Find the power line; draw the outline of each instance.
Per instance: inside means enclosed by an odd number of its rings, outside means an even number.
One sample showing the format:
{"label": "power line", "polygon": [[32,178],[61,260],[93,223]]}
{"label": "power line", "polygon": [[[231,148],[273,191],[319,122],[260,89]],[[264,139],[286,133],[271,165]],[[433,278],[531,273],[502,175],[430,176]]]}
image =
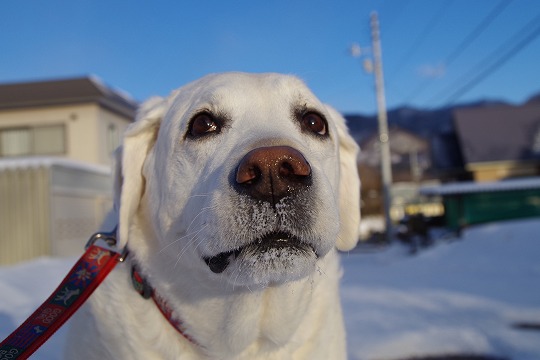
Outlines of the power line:
{"label": "power line", "polygon": [[[455,47],[453,51],[443,60],[442,64],[447,68],[472,44],[491,24],[496,18],[513,0],[501,0],[483,20],[463,39],[459,45]],[[432,83],[432,79],[427,78],[416,87],[405,100],[405,103],[409,103],[423,91]]]}
{"label": "power line", "polygon": [[470,44],[483,33],[483,32],[493,21],[513,0],[501,0],[497,5],[483,20],[455,49],[444,61],[445,65],[448,66],[457,58],[461,55]]}
{"label": "power line", "polygon": [[440,19],[444,14],[448,7],[452,4],[454,0],[447,0],[442,3],[435,14],[416,38],[413,44],[409,48],[406,54],[401,57],[396,68],[394,70],[390,76],[391,79],[393,79],[409,61],[412,55],[417,51],[421,44],[425,41],[426,37],[430,34],[434,27],[438,24]]}
{"label": "power line", "polygon": [[[447,97],[445,103],[450,104],[454,102],[479,83],[503,65],[509,60],[516,55],[540,35],[540,13],[502,46],[485,58],[466,74],[459,79],[446,89],[451,89],[456,86],[460,86]],[[490,65],[485,66],[492,58],[496,58]],[[438,97],[436,97],[431,100],[435,102]],[[496,55],[503,53],[497,59]]]}

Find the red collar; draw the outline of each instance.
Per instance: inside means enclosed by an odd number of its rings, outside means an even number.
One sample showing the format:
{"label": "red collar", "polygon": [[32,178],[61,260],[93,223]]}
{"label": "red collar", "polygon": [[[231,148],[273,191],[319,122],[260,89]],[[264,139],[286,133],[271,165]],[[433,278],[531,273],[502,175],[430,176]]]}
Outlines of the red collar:
{"label": "red collar", "polygon": [[133,287],[144,299],[152,298],[160,311],[167,320],[179,333],[193,344],[198,345],[196,341],[191,336],[187,334],[183,323],[174,313],[173,309],[168,304],[165,299],[156,292],[142,276],[135,265],[132,266],[131,276]]}

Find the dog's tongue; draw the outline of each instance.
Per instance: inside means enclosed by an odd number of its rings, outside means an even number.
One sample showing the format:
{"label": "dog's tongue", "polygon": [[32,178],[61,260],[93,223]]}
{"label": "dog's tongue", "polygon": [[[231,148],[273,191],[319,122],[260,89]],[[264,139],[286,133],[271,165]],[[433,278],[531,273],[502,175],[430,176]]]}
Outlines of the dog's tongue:
{"label": "dog's tongue", "polygon": [[207,258],[204,259],[206,263],[209,267],[212,272],[216,273],[220,273],[224,271],[227,267],[229,264],[229,257],[231,256],[232,252],[225,252],[217,255],[213,257]]}

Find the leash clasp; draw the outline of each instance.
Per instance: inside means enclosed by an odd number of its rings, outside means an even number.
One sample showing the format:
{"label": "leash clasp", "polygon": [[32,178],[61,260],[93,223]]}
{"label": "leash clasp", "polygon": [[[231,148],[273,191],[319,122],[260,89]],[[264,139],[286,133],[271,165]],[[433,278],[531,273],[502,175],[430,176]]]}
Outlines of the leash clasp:
{"label": "leash clasp", "polygon": [[123,262],[128,254],[128,250],[127,246],[121,251],[116,247],[117,243],[117,229],[116,227],[110,232],[99,232],[95,233],[90,237],[85,246],[85,249],[88,249],[91,245],[96,245],[119,254],[121,255],[118,259],[119,262]]}

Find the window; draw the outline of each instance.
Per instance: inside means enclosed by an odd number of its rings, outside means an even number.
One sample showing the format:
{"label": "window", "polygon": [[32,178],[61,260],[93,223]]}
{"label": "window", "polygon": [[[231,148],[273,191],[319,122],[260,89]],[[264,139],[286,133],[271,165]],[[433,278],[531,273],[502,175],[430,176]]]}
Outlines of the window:
{"label": "window", "polygon": [[49,155],[57,155],[66,153],[65,125],[53,125],[51,126],[27,127],[0,129],[0,156],[6,157],[10,156]]}
{"label": "window", "polygon": [[11,129],[5,129],[0,132],[0,150],[2,156],[16,156],[29,155],[31,152],[31,134],[28,128],[15,128]]}

